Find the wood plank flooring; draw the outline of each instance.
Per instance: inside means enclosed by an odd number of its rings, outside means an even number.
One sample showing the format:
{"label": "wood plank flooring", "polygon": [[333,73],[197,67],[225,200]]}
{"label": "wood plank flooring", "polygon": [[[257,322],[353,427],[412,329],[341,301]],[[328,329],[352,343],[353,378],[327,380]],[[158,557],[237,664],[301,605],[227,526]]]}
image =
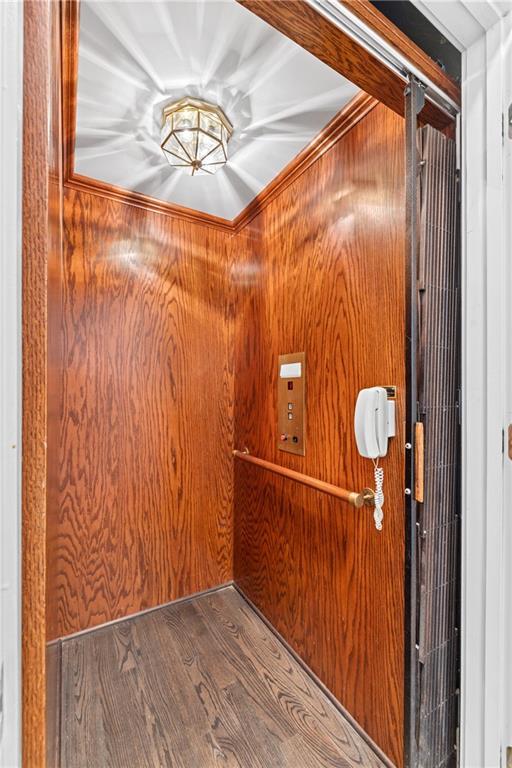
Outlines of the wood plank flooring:
{"label": "wood plank flooring", "polygon": [[381,768],[382,762],[235,589],[228,587],[69,639],[62,644],[60,768],[218,768],[316,768],[322,766],[341,768]]}

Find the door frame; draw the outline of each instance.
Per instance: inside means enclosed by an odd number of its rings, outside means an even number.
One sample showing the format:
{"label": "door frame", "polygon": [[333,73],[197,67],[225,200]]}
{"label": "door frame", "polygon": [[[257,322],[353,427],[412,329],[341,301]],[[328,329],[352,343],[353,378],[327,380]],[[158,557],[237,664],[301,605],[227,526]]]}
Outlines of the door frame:
{"label": "door frame", "polygon": [[0,737],[0,766],[20,765],[21,755],[21,734],[20,711],[21,689],[21,619],[20,615],[21,583],[20,539],[21,531],[21,480],[19,471],[21,451],[21,332],[20,323],[21,301],[21,228],[22,220],[21,197],[21,149],[19,139],[21,132],[23,53],[22,5],[17,3],[0,3],[0,81],[3,87],[0,91],[0,165],[2,172],[0,179],[0,238],[1,248],[0,281],[0,428],[1,442],[0,489],[0,566],[1,570],[0,609],[1,694],[3,701],[3,725]]}
{"label": "door frame", "polygon": [[[462,291],[463,397],[462,441],[463,451],[461,714],[461,765],[470,768],[496,768],[505,763],[506,710],[505,700],[510,684],[505,653],[506,621],[510,621],[510,604],[505,604],[511,535],[505,507],[511,500],[504,495],[504,469],[511,471],[503,452],[507,443],[507,411],[512,412],[510,367],[511,351],[507,343],[512,326],[507,288],[510,292],[510,195],[507,199],[505,158],[511,143],[506,130],[506,73],[511,64],[510,40],[512,36],[512,16],[498,21],[463,53],[463,96],[465,119],[462,125],[462,189],[463,287]],[[508,189],[512,185],[508,163]],[[508,80],[508,101],[512,98]]]}

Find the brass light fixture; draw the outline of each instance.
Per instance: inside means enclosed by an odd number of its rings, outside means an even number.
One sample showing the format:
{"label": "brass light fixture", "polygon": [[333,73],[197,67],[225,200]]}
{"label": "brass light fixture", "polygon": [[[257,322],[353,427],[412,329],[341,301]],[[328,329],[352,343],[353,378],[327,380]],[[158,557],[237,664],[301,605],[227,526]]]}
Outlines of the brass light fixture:
{"label": "brass light fixture", "polygon": [[227,163],[227,145],[233,132],[233,127],[221,108],[197,99],[186,97],[178,101],[168,104],[163,110],[163,123],[161,148],[166,158],[171,166],[190,175],[214,174]]}

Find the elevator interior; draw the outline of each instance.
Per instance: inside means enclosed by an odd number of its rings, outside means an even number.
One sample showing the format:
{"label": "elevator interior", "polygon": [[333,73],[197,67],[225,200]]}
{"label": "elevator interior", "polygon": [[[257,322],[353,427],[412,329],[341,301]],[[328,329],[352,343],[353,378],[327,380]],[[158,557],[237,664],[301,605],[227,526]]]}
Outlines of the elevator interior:
{"label": "elevator interior", "polygon": [[[225,633],[252,632],[258,642],[318,688],[319,708],[334,707],[363,744],[363,765],[414,765],[420,752],[426,765],[452,765],[454,744],[435,742],[432,715],[455,697],[457,661],[456,617],[457,483],[454,473],[444,497],[435,483],[457,465],[457,253],[453,119],[427,98],[417,126],[413,95],[422,101],[422,89],[387,79],[354,41],[336,39],[335,27],[309,4],[300,2],[81,3],[56,3],[53,12],[52,156],[49,180],[52,235],[48,267],[48,436],[46,541],[47,765],[81,765],[66,732],[73,695],[66,686],[69,669],[80,670],[88,652],[101,667],[100,639],[115,632],[120,667],[138,664],[122,639],[160,621],[152,610],[164,606],[163,623],[173,627],[175,644],[193,630],[186,617],[226,609]],[[228,138],[221,142],[228,161],[213,174],[187,175],[162,155],[162,123],[183,98],[222,109]],[[411,237],[411,124],[423,177],[414,220],[418,241]],[[446,637],[434,596],[423,614],[410,615],[420,591],[433,597],[441,587],[450,627]],[[289,746],[288,765],[345,765],[343,753],[311,758]],[[423,658],[412,658],[414,626],[433,642]],[[426,691],[427,672],[433,658],[443,691]],[[425,410],[411,419],[410,396],[413,377]],[[412,508],[427,532],[418,543],[411,527]],[[435,573],[425,588],[410,552],[422,557],[422,573]],[[456,726],[453,706],[441,731],[451,739]],[[147,765],[176,764],[156,750]],[[442,511],[425,523],[429,498]],[[414,252],[425,282],[416,287]],[[411,316],[418,322],[418,345],[410,333]],[[233,596],[238,614],[229,613],[226,594]],[[455,100],[458,88],[439,72]],[[437,437],[446,434],[448,457]]]}

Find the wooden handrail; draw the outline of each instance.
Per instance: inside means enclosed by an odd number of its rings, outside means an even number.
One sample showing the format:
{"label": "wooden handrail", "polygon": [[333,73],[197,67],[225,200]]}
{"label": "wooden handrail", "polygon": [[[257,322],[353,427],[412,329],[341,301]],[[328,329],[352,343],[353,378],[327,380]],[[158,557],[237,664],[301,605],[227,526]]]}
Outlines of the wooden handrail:
{"label": "wooden handrail", "polygon": [[294,481],[345,501],[357,508],[361,508],[363,505],[374,506],[374,494],[373,490],[366,488],[359,492],[350,491],[323,481],[316,479],[302,473],[274,463],[252,456],[247,449],[245,451],[233,450],[233,456],[237,458]]}

